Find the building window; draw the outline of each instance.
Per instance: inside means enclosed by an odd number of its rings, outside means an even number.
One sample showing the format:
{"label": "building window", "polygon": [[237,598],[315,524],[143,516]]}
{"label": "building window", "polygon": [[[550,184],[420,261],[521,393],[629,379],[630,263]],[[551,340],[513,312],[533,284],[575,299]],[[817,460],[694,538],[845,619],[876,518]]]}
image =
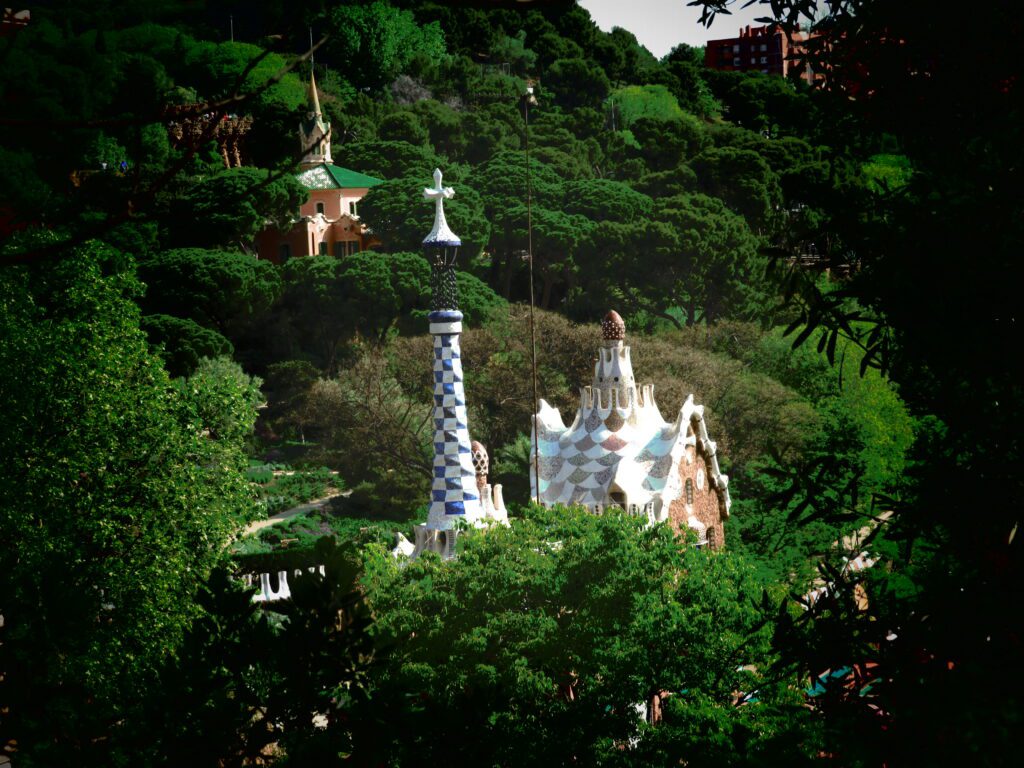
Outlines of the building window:
{"label": "building window", "polygon": [[324,241],[320,241],[318,251],[319,255],[328,255],[328,243]]}
{"label": "building window", "polygon": [[692,505],[694,496],[693,481],[688,477],[685,482],[685,501],[687,505]]}
{"label": "building window", "polygon": [[767,51],[767,44],[761,44],[760,47],[760,51],[764,52]]}
{"label": "building window", "polygon": [[609,495],[611,504],[617,505],[624,510],[626,507],[626,496],[624,492],[620,490],[614,490],[616,491],[611,491]]}
{"label": "building window", "polygon": [[767,62],[767,57],[765,56],[761,56],[760,59],[760,63],[762,64],[766,64]]}
{"label": "building window", "polygon": [[321,215],[325,214],[325,207],[323,202],[316,202],[316,213]]}
{"label": "building window", "polygon": [[353,216],[358,216],[357,209],[357,201],[349,201],[349,213]]}
{"label": "building window", "polygon": [[734,59],[733,57],[733,67],[737,67],[741,66],[741,60],[739,57],[735,57]]}
{"label": "building window", "polygon": [[734,53],[739,53],[740,49],[740,45],[735,43],[732,47],[733,54]]}
{"label": "building window", "polygon": [[340,258],[346,255],[345,245],[347,245],[342,241],[337,241],[334,245],[334,255],[336,258]]}
{"label": "building window", "polygon": [[278,254],[279,260],[283,262],[289,259],[291,256],[290,244],[284,243],[279,245]]}
{"label": "building window", "polygon": [[751,56],[750,63],[752,65],[756,63],[756,57]]}

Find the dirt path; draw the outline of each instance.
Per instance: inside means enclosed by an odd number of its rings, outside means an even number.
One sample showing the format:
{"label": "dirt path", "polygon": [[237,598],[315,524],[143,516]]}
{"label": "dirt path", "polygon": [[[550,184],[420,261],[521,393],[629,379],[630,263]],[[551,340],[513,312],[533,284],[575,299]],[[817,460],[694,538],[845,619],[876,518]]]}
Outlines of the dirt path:
{"label": "dirt path", "polygon": [[348,493],[347,491],[340,491],[333,488],[326,496],[291,508],[280,512],[266,519],[253,522],[244,530],[246,535],[251,534],[282,521],[304,513],[321,509],[333,499]]}

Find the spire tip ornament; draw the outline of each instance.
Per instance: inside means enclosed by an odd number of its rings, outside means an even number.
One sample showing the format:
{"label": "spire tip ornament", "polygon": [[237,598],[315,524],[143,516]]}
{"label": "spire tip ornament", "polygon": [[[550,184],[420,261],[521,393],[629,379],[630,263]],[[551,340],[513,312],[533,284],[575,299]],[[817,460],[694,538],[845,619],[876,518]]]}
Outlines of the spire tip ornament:
{"label": "spire tip ornament", "polygon": [[436,168],[433,174],[434,187],[423,189],[424,199],[435,202],[435,216],[432,230],[422,242],[426,256],[431,265],[431,275],[432,291],[431,308],[432,314],[458,311],[457,282],[454,267],[458,249],[461,245],[461,239],[452,232],[447,223],[443,207],[444,200],[452,198],[455,193],[454,188],[442,186],[442,172]]}
{"label": "spire tip ornament", "polygon": [[621,316],[614,310],[610,310],[603,319],[601,324],[602,332],[602,338],[606,341],[621,341],[625,339],[625,323]]}
{"label": "spire tip ornament", "polygon": [[452,232],[447,223],[443,207],[444,200],[453,198],[456,191],[451,187],[443,187],[442,182],[442,173],[438,167],[433,173],[434,187],[423,189],[424,199],[431,200],[435,203],[435,217],[432,230],[423,240],[423,245],[427,247],[438,246],[458,246],[462,244],[460,238]]}

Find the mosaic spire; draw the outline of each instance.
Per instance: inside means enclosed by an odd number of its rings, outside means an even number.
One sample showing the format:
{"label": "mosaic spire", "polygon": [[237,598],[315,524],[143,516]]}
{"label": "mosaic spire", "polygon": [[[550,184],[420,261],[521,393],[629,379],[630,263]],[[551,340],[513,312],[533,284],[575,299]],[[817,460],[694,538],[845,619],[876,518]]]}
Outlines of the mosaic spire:
{"label": "mosaic spire", "polygon": [[424,199],[435,202],[435,219],[433,228],[423,243],[426,255],[432,266],[433,290],[429,327],[434,343],[434,475],[427,529],[448,531],[459,519],[473,524],[483,517],[468,428],[459,339],[463,315],[458,309],[454,265],[460,240],[450,229],[444,216],[443,201],[454,196],[454,190],[441,184],[442,172],[438,168],[434,173],[434,188],[424,188]]}
{"label": "mosaic spire", "polygon": [[601,324],[602,339],[595,366],[592,389],[601,393],[605,407],[613,406],[626,407],[638,398],[630,355],[630,349],[625,343],[625,323],[616,311],[610,310],[605,316]]}

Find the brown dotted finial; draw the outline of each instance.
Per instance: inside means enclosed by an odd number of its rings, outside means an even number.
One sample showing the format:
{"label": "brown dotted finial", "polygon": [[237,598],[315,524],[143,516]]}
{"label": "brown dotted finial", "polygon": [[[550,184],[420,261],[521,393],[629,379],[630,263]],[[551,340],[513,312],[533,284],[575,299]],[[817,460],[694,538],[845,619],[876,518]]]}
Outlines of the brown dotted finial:
{"label": "brown dotted finial", "polygon": [[477,484],[480,489],[487,484],[487,478],[489,470],[489,457],[486,448],[479,441],[471,441],[471,455],[477,479]]}
{"label": "brown dotted finial", "polygon": [[611,309],[606,315],[601,324],[602,330],[602,336],[604,340],[615,341],[620,341],[625,339],[625,325],[623,320],[619,314],[615,311]]}

